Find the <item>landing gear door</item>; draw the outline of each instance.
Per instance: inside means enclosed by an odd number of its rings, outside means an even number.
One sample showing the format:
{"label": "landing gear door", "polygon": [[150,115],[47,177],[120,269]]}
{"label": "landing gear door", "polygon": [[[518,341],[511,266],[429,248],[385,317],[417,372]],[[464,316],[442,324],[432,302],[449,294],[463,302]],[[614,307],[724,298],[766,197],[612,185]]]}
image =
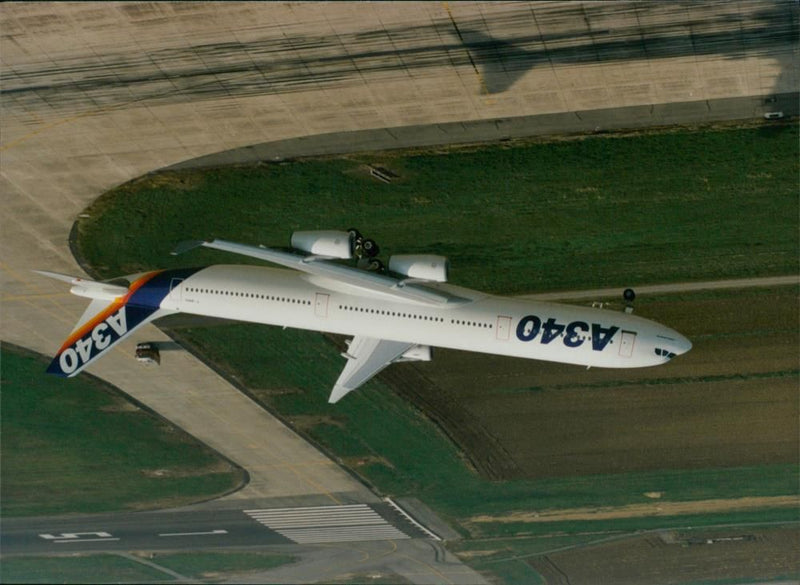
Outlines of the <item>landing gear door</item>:
{"label": "landing gear door", "polygon": [[636,332],[626,331],[622,331],[621,339],[621,343],[619,351],[619,356],[628,358],[632,356],[633,351],[636,339]]}

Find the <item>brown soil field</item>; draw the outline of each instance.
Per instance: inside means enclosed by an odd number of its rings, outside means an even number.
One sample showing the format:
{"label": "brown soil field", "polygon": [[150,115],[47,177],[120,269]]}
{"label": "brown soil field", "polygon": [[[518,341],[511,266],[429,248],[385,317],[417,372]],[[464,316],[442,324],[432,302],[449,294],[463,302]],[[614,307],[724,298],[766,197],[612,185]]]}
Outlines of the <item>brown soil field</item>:
{"label": "brown soil field", "polygon": [[568,365],[444,350],[437,351],[432,363],[399,364],[383,372],[382,377],[435,421],[458,443],[481,474],[494,480],[628,472],[672,468],[683,469],[798,462],[800,458],[800,423],[798,293],[796,286],[769,290],[753,289],[675,295],[637,301],[636,313],[674,327],[693,341],[692,351],[661,367],[626,370],[587,369]]}
{"label": "brown soil field", "polygon": [[767,528],[738,528],[722,530],[700,530],[688,532],[668,532],[653,534],[555,553],[530,559],[529,564],[551,584],[568,583],[572,585],[601,585],[605,584],[624,585],[669,585],[686,583],[772,581],[776,579],[796,579],[800,574],[800,565],[796,553],[800,548],[800,533],[796,526]]}
{"label": "brown soil field", "polygon": [[787,507],[797,509],[800,505],[800,496],[753,497],[675,502],[656,502],[612,507],[591,507],[551,510],[544,510],[536,512],[514,512],[497,516],[475,516],[469,519],[469,523],[491,523],[550,522],[617,519],[621,518],[720,513],[753,509]]}

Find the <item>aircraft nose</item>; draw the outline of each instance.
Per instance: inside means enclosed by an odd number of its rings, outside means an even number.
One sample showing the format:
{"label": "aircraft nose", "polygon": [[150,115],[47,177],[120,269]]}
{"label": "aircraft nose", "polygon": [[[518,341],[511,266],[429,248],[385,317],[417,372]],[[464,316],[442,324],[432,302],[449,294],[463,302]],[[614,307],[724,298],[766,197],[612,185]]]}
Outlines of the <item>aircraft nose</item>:
{"label": "aircraft nose", "polygon": [[681,355],[688,352],[693,346],[690,340],[682,335],[678,335],[674,344],[675,349],[673,350],[676,355]]}

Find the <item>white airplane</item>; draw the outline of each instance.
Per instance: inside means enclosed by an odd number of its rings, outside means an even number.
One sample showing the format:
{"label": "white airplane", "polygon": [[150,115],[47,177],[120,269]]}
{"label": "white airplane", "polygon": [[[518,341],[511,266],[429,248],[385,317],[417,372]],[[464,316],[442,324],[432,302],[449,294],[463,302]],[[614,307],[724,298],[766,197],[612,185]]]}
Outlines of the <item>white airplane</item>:
{"label": "white airplane", "polygon": [[[244,255],[293,269],[289,270],[249,265],[215,265],[201,268],[160,270],[126,277],[123,281],[99,282],[42,271],[36,272],[71,283],[71,293],[93,300],[46,371],[61,376],[74,376],[137,328],[162,316],[184,313],[340,334],[352,337],[343,356],[348,360],[328,399],[333,404],[395,361],[430,361],[432,346],[604,368],[635,368],[662,364],[692,348],[691,342],[673,329],[628,313],[602,309],[500,297],[447,284],[448,261],[444,257],[432,255],[392,255],[386,272],[376,258],[377,244],[352,231],[305,231],[292,233],[291,246],[295,251],[285,251],[218,240],[182,243],[172,254],[182,253],[200,246]],[[355,258],[372,270],[338,262]]]}

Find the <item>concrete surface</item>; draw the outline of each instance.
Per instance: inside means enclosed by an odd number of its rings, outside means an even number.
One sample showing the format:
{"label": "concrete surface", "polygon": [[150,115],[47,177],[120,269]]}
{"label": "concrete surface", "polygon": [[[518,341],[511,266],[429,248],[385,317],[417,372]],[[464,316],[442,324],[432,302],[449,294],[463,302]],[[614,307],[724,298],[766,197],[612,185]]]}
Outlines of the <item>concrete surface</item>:
{"label": "concrete surface", "polygon": [[[635,291],[637,295],[643,294],[650,295],[688,292],[704,290],[733,289],[756,287],[769,287],[795,285],[800,284],[800,275],[789,276],[741,279],[734,279],[715,281],[677,283],[636,287]],[[579,291],[569,291],[521,295],[520,298],[540,301],[590,299],[606,299],[616,297],[621,300],[623,289],[617,288],[607,288]]]}

